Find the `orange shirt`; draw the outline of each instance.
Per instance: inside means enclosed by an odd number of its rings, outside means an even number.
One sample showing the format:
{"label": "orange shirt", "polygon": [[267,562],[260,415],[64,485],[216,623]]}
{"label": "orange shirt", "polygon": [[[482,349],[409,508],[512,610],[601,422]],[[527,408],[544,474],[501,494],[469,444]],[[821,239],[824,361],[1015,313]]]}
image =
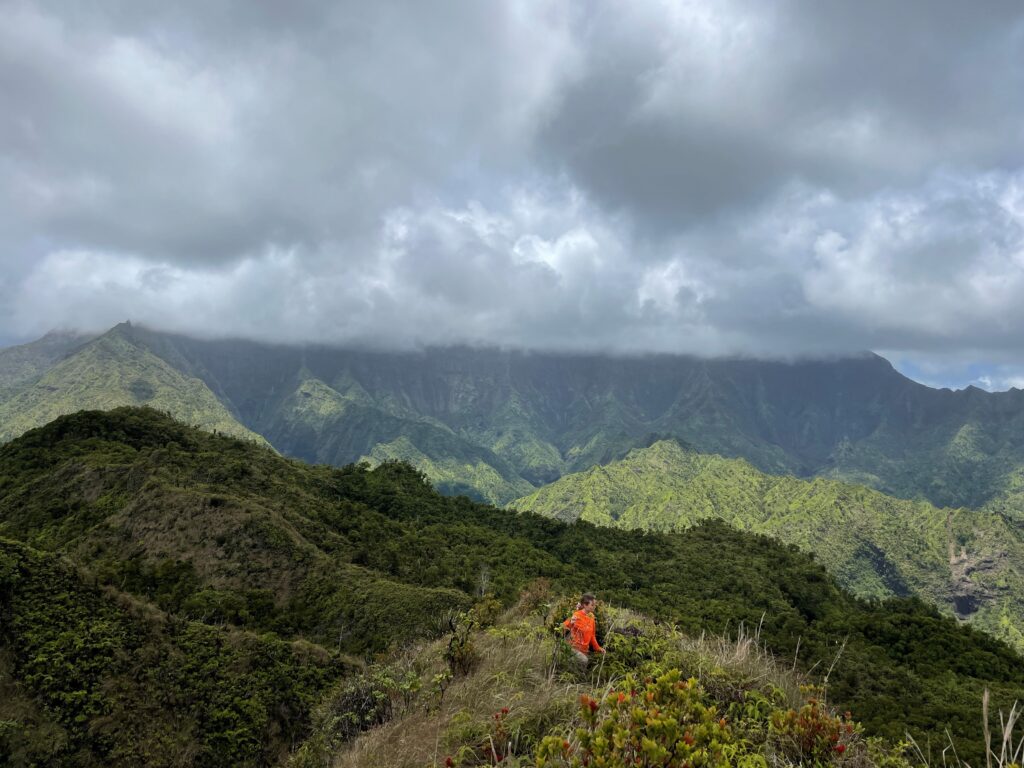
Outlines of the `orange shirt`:
{"label": "orange shirt", "polygon": [[586,654],[592,649],[603,653],[603,649],[596,640],[596,623],[593,617],[581,609],[574,612],[572,617],[563,622],[563,626],[570,631],[570,642],[576,650]]}

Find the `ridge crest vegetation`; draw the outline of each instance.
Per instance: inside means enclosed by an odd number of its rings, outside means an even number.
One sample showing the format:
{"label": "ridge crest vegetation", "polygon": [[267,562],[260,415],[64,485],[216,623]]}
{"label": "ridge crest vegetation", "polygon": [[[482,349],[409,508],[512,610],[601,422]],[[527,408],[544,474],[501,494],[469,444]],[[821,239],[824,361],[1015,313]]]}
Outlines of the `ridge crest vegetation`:
{"label": "ridge crest vegetation", "polygon": [[541,514],[566,521],[582,520],[600,525],[662,531],[682,530],[707,519],[719,519],[738,529],[765,534],[815,554],[845,588],[865,599],[917,595],[1024,651],[1024,530],[996,512],[937,508],[924,501],[901,500],[864,487],[824,478],[809,480],[762,473],[745,460],[698,453],[671,441],[658,441],[647,448],[633,450],[625,459],[565,477],[511,504],[511,508]]}
{"label": "ridge crest vegetation", "polygon": [[[450,625],[438,626],[438,617],[512,606],[537,577],[547,578],[555,594],[593,588],[605,599],[691,635],[758,625],[764,646],[799,668],[819,670],[843,651],[829,674],[829,700],[855,712],[866,734],[899,742],[908,731],[922,744],[946,723],[963,756],[983,753],[976,705],[987,688],[994,708],[1008,710],[1024,686],[1024,664],[1007,646],[956,622],[914,598],[867,602],[842,591],[820,565],[796,548],[710,520],[678,533],[644,532],[564,523],[528,513],[517,515],[461,497],[440,496],[411,466],[395,462],[338,468],[302,464],[251,442],[190,428],[152,409],[123,408],[67,415],[0,447],[0,531],[4,564],[0,596],[0,659],[19,696],[1,714],[0,747],[9,761],[50,760],[83,765],[214,764],[273,764],[314,737],[335,685],[357,684],[348,669],[438,638],[448,648]],[[120,712],[154,712],[134,730],[115,728]],[[179,740],[159,723],[194,723]],[[217,670],[250,670],[233,680],[209,674]],[[45,658],[73,660],[38,673]],[[270,668],[246,659],[278,658]],[[152,687],[142,669],[155,669]],[[208,696],[190,699],[192,687]]]}
{"label": "ridge crest vegetation", "polygon": [[[528,587],[514,607],[497,616],[485,602],[458,620],[467,630],[457,666],[451,654],[451,641],[440,640],[408,649],[332,691],[316,711],[312,736],[292,758],[291,768],[331,765],[337,768],[410,768],[418,766],[535,766],[539,768],[580,768],[584,766],[741,766],[748,768],[800,765],[909,767],[927,764],[927,758],[913,740],[890,742],[868,734],[852,713],[839,710],[829,700],[828,684],[815,683],[792,665],[782,664],[741,626],[733,638],[689,635],[620,607],[598,606],[601,642],[609,652],[582,672],[556,631],[573,601],[552,595],[546,581],[539,580]],[[1012,753],[1001,755],[998,740],[989,745],[998,766],[1012,766]],[[1020,751],[1019,734],[1011,727],[1004,742]],[[353,718],[351,706],[364,701],[359,717]]]}

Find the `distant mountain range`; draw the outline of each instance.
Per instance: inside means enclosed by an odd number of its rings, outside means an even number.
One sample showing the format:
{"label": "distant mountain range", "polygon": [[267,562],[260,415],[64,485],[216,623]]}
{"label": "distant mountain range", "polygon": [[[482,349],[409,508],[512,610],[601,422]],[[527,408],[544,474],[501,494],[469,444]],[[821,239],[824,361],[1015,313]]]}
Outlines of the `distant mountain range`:
{"label": "distant mountain range", "polygon": [[564,475],[623,457],[631,450],[669,437],[704,453],[743,458],[764,473],[821,476],[860,483],[902,498],[924,498],[939,506],[995,506],[1013,517],[1024,482],[1024,391],[936,390],[911,381],[876,355],[823,361],[780,362],[671,356],[621,357],[460,348],[391,352],[275,345],[233,340],[199,340],[122,324],[96,338],[51,335],[28,345],[0,350],[0,440],[7,440],[58,415],[86,407],[146,404],[165,410],[186,422],[234,435],[266,440],[282,454],[336,466],[360,460],[405,459],[421,467],[441,490],[504,504]]}
{"label": "distant mountain range", "polygon": [[720,519],[741,530],[765,534],[815,553],[842,585],[863,598],[878,599],[912,594],[933,602],[1024,650],[1024,533],[999,514],[965,509],[938,509],[926,502],[896,499],[864,487],[821,478],[810,481],[761,473],[745,460],[694,453],[671,441],[662,441],[644,449],[635,449],[625,459],[567,476],[513,503],[512,507],[568,521],[583,520],[597,524],[651,530],[683,530],[709,518]]}

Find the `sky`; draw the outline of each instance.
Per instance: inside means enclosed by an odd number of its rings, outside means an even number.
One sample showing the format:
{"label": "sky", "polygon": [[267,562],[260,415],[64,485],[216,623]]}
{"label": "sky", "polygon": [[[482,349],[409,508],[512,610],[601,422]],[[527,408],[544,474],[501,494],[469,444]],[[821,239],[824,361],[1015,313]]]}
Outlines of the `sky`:
{"label": "sky", "polygon": [[647,351],[782,358],[843,355],[873,349],[925,383],[998,389],[1024,384],[1024,7],[1017,0],[976,4],[939,0],[834,2],[612,0],[294,2],[0,2],[0,343],[33,338],[55,328],[99,330],[124,320],[196,335],[397,347],[463,343],[559,350]]}

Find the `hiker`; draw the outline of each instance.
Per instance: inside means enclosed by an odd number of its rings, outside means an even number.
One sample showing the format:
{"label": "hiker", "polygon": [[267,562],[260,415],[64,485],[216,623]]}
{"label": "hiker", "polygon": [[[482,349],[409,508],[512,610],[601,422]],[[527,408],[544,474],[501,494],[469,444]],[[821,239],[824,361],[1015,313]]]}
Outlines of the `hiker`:
{"label": "hiker", "polygon": [[587,666],[589,659],[589,653],[592,649],[602,654],[606,652],[598,643],[596,637],[596,623],[593,615],[597,600],[593,594],[584,593],[572,616],[563,622],[563,629],[568,632],[568,639],[574,653],[583,666]]}

